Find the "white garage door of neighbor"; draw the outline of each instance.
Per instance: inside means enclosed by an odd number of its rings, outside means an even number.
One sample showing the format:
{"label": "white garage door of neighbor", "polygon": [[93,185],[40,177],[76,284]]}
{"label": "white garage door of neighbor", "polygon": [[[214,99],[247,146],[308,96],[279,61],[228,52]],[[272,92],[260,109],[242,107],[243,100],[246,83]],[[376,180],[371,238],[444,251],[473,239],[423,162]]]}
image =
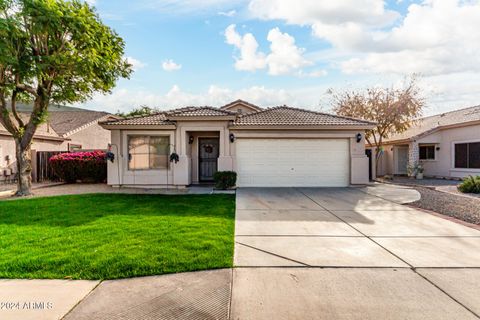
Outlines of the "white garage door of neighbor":
{"label": "white garage door of neighbor", "polygon": [[342,187],[350,185],[349,139],[237,139],[236,144],[236,153],[238,180],[237,185],[241,187]]}

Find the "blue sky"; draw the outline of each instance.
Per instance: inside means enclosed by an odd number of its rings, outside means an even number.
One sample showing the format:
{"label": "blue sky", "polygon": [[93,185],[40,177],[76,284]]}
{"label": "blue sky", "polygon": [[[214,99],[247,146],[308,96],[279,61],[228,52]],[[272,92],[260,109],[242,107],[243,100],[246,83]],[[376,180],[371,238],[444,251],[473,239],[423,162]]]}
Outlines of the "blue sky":
{"label": "blue sky", "polygon": [[329,110],[326,89],[361,88],[370,85],[397,86],[405,76],[414,73],[422,74],[421,84],[429,102],[428,114],[478,104],[480,83],[480,33],[478,26],[480,19],[480,1],[440,0],[417,1],[347,0],[330,1],[314,0],[185,0],[139,0],[133,1],[91,0],[102,20],[120,34],[126,42],[126,55],[136,69],[130,80],[121,80],[110,96],[97,95],[85,104],[88,108],[113,112],[119,110],[125,111],[143,104],[164,109],[187,105],[210,105],[219,106],[239,98],[264,106],[287,104],[306,108]]}

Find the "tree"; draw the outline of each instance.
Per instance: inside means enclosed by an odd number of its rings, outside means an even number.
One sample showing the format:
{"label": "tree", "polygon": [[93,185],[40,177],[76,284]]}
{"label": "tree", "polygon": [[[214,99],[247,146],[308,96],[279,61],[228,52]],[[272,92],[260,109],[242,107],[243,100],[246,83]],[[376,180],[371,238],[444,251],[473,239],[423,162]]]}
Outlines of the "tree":
{"label": "tree", "polygon": [[[31,194],[31,143],[37,127],[46,120],[49,103],[68,103],[81,102],[90,98],[94,92],[108,93],[114,86],[117,79],[130,77],[131,67],[124,57],[124,41],[111,29],[102,23],[99,17],[91,6],[77,0],[70,1],[56,0],[0,0],[0,122],[12,135],[15,141],[18,178],[17,196],[22,196]],[[21,117],[16,108],[17,101],[33,103],[33,110],[28,118]]]}
{"label": "tree", "polygon": [[335,112],[339,115],[358,118],[376,122],[375,128],[366,132],[365,139],[369,145],[376,148],[376,169],[378,169],[378,163],[382,153],[380,151],[383,145],[383,141],[393,134],[403,132],[409,128],[413,124],[415,120],[421,116],[425,101],[421,93],[416,76],[412,76],[404,82],[402,88],[396,88],[392,87],[388,88],[374,87],[359,91],[354,90],[350,91],[336,92],[330,89],[328,92],[332,98]]}
{"label": "tree", "polygon": [[122,117],[141,116],[145,116],[153,114],[158,112],[158,110],[145,105],[143,105],[141,106],[132,110],[128,112],[121,112],[119,111],[115,114]]}

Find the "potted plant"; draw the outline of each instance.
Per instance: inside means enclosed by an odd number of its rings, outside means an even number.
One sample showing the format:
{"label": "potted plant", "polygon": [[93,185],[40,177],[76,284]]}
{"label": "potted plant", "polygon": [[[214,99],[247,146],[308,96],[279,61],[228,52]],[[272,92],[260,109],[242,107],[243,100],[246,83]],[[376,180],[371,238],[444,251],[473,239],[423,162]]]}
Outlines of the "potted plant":
{"label": "potted plant", "polygon": [[418,162],[412,165],[408,165],[407,170],[408,176],[412,178],[421,179],[423,179],[423,174],[424,170],[423,166],[419,163]]}
{"label": "potted plant", "polygon": [[424,169],[422,165],[421,164],[417,164],[416,169],[416,179],[420,180],[423,179],[423,175]]}

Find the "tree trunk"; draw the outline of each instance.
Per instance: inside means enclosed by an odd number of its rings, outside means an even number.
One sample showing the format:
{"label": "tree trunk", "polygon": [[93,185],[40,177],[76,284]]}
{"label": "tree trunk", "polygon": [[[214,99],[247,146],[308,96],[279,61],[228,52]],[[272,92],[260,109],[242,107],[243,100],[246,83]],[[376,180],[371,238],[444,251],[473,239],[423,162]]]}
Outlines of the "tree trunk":
{"label": "tree trunk", "polygon": [[31,195],[32,180],[31,175],[32,170],[31,151],[30,143],[26,148],[22,148],[20,139],[15,139],[16,149],[17,171],[18,175],[18,179],[16,196],[26,196]]}
{"label": "tree trunk", "polygon": [[380,147],[376,146],[378,147],[374,148],[376,150],[375,155],[375,173],[378,178],[379,174],[378,176],[379,163],[381,159],[383,154],[380,153]]}

